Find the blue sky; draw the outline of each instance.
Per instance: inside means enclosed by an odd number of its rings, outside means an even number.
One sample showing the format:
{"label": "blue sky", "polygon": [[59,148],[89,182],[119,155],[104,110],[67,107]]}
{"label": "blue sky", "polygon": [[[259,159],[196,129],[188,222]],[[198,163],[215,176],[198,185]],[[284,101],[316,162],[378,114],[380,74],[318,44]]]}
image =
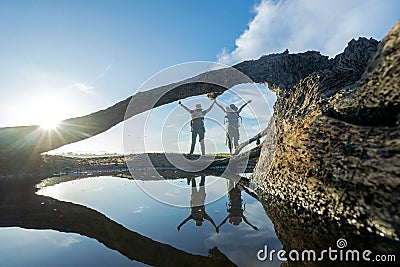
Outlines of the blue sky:
{"label": "blue sky", "polygon": [[[16,96],[29,98],[41,93],[58,92],[61,86],[73,86],[67,89],[79,99],[82,91],[92,91],[96,103],[81,103],[88,107],[82,109],[92,111],[112,104],[128,96],[148,78],[155,73],[169,66],[188,61],[203,60],[215,61],[221,47],[234,47],[233,40],[245,29],[252,16],[252,2],[240,1],[203,1],[0,1],[0,31],[2,36],[0,44],[1,59],[0,64],[2,92],[1,99],[14,101]],[[12,117],[0,120],[1,126],[18,124]]]}
{"label": "blue sky", "polygon": [[[373,37],[380,41],[400,17],[400,2],[392,0],[317,1],[313,0],[269,1],[244,1],[240,0],[212,1],[34,1],[4,1],[0,2],[0,127],[20,125],[39,124],[48,119],[59,120],[74,116],[82,115],[105,108],[131,95],[152,75],[174,65],[192,61],[216,61],[230,65],[248,59],[254,59],[264,54],[281,52],[288,48],[290,52],[300,52],[308,50],[318,50],[332,57],[343,50],[349,40],[358,36]],[[113,128],[110,132],[81,143],[67,147],[63,150],[121,152],[122,125]],[[262,107],[252,106],[256,110]],[[229,95],[225,100],[229,102]]]}

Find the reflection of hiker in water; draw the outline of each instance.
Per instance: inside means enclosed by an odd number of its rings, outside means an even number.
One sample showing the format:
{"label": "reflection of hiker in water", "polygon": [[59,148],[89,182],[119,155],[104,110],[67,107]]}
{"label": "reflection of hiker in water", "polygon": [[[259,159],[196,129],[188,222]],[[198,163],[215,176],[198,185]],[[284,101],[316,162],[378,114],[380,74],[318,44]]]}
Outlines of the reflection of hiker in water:
{"label": "reflection of hiker in water", "polygon": [[229,181],[228,191],[230,189],[228,193],[229,203],[227,208],[228,214],[224,220],[217,227],[218,231],[221,226],[226,223],[226,222],[229,218],[229,223],[230,223],[236,226],[240,224],[243,221],[250,226],[255,230],[258,230],[258,228],[250,223],[244,215],[243,213],[245,210],[245,203],[242,208],[242,204],[241,191],[237,185],[233,186],[233,182]]}
{"label": "reflection of hiker in water", "polygon": [[179,101],[178,103],[187,111],[191,114],[191,127],[192,137],[190,153],[188,154],[193,154],[195,146],[197,135],[199,136],[199,140],[201,148],[201,154],[205,156],[205,147],[204,140],[205,132],[204,121],[204,117],[212,108],[215,102],[214,100],[213,102],[209,108],[205,110],[203,110],[201,104],[196,104],[194,111],[190,109],[185,106]]}
{"label": "reflection of hiker in water", "polygon": [[182,226],[192,219],[195,221],[195,225],[198,226],[202,226],[203,224],[204,219],[205,219],[211,222],[211,223],[215,228],[218,233],[218,229],[215,223],[211,217],[206,213],[205,208],[205,199],[206,195],[205,190],[205,176],[201,176],[201,178],[199,190],[197,190],[196,182],[195,178],[191,178],[192,187],[192,191],[190,204],[191,208],[191,213],[186,219],[181,222],[177,228],[178,232]]}
{"label": "reflection of hiker in water", "polygon": [[221,109],[226,115],[225,114],[226,130],[226,138],[230,153],[232,154],[232,142],[233,144],[235,151],[239,144],[238,142],[239,140],[239,121],[240,115],[239,115],[243,108],[248,104],[252,102],[252,100],[249,100],[248,102],[244,104],[238,109],[235,104],[228,105],[225,109],[220,103],[216,102],[217,106],[221,108]]}

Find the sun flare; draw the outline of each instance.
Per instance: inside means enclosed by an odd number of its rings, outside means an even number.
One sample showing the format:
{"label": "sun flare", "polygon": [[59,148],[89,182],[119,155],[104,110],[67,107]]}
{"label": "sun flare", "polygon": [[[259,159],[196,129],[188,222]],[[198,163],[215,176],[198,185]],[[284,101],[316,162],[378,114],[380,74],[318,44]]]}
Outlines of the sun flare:
{"label": "sun flare", "polygon": [[74,107],[69,101],[66,101],[67,97],[56,95],[47,95],[43,95],[32,98],[22,111],[23,116],[27,122],[27,124],[32,124],[39,125],[41,129],[47,131],[54,130],[60,127],[60,122],[68,117],[68,110]]}
{"label": "sun flare", "polygon": [[56,130],[54,129],[58,128],[60,122],[56,120],[46,120],[48,121],[43,121],[45,122],[40,123],[40,127],[44,130],[48,130],[46,131],[52,130]]}

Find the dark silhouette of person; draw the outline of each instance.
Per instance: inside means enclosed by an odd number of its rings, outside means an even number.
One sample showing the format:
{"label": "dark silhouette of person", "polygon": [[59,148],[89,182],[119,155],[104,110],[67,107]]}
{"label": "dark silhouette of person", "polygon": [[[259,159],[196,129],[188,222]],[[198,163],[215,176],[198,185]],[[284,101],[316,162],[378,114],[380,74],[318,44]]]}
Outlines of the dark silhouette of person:
{"label": "dark silhouette of person", "polygon": [[[239,123],[240,113],[246,105],[252,102],[252,100],[250,100],[244,104],[238,109],[235,104],[231,104],[225,108],[220,104],[216,101],[215,102],[220,109],[225,113],[226,131],[226,138],[230,154],[232,154],[232,152],[233,148],[236,150],[239,144],[239,137],[240,139],[239,130]],[[233,147],[232,146],[233,143]]]}
{"label": "dark silhouette of person", "polygon": [[189,154],[193,154],[197,137],[197,135],[199,136],[199,140],[201,148],[201,154],[205,156],[205,147],[204,140],[205,134],[204,117],[212,108],[215,103],[215,99],[208,109],[204,110],[202,108],[201,104],[197,104],[195,105],[195,109],[192,110],[183,105],[181,101],[178,102],[183,108],[191,114],[191,130],[192,134],[191,147]]}
{"label": "dark silhouette of person", "polygon": [[179,231],[181,227],[185,224],[190,220],[194,220],[196,226],[202,226],[204,219],[208,220],[214,227],[218,234],[218,229],[215,223],[211,217],[206,213],[205,208],[205,199],[206,195],[205,190],[205,176],[201,176],[200,186],[198,191],[197,189],[195,177],[191,179],[192,187],[190,206],[191,206],[191,214],[185,219],[177,226],[177,230]]}
{"label": "dark silhouette of person", "polygon": [[241,190],[238,188],[237,183],[235,186],[233,182],[229,181],[228,192],[229,203],[227,209],[228,214],[224,220],[217,227],[218,231],[221,226],[226,223],[226,222],[229,218],[229,223],[236,226],[240,224],[243,221],[255,230],[258,230],[258,227],[255,226],[250,223],[244,215],[243,213],[245,210],[245,203],[243,206],[243,202],[241,196]]}

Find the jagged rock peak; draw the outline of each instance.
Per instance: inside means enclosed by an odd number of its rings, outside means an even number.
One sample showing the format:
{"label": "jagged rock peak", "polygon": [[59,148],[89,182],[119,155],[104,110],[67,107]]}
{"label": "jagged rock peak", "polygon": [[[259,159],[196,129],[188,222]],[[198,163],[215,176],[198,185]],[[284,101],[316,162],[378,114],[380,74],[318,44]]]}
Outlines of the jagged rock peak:
{"label": "jagged rock peak", "polygon": [[372,56],[376,53],[379,42],[372,38],[368,39],[364,37],[360,37],[358,40],[352,39],[347,45],[343,52],[334,57],[332,64],[334,69],[341,70],[346,70],[352,69],[355,75],[358,77],[363,73],[368,63]]}
{"label": "jagged rock peak", "polygon": [[245,61],[234,66],[233,67],[241,71],[251,78],[255,82],[262,83],[266,83],[270,90],[274,91],[285,90],[289,90],[302,79],[303,79],[312,73],[329,67],[329,61],[328,56],[321,55],[321,53],[317,51],[309,51],[302,53],[291,54],[287,51],[283,51],[285,52],[261,56],[258,60],[253,60]]}
{"label": "jagged rock peak", "polygon": [[400,20],[379,44],[377,48],[377,52],[371,59],[356,88],[351,94],[335,103],[335,116],[350,123],[363,125],[376,126],[387,126],[392,127],[399,125],[398,121],[400,117],[400,53],[399,49],[400,41]]}

